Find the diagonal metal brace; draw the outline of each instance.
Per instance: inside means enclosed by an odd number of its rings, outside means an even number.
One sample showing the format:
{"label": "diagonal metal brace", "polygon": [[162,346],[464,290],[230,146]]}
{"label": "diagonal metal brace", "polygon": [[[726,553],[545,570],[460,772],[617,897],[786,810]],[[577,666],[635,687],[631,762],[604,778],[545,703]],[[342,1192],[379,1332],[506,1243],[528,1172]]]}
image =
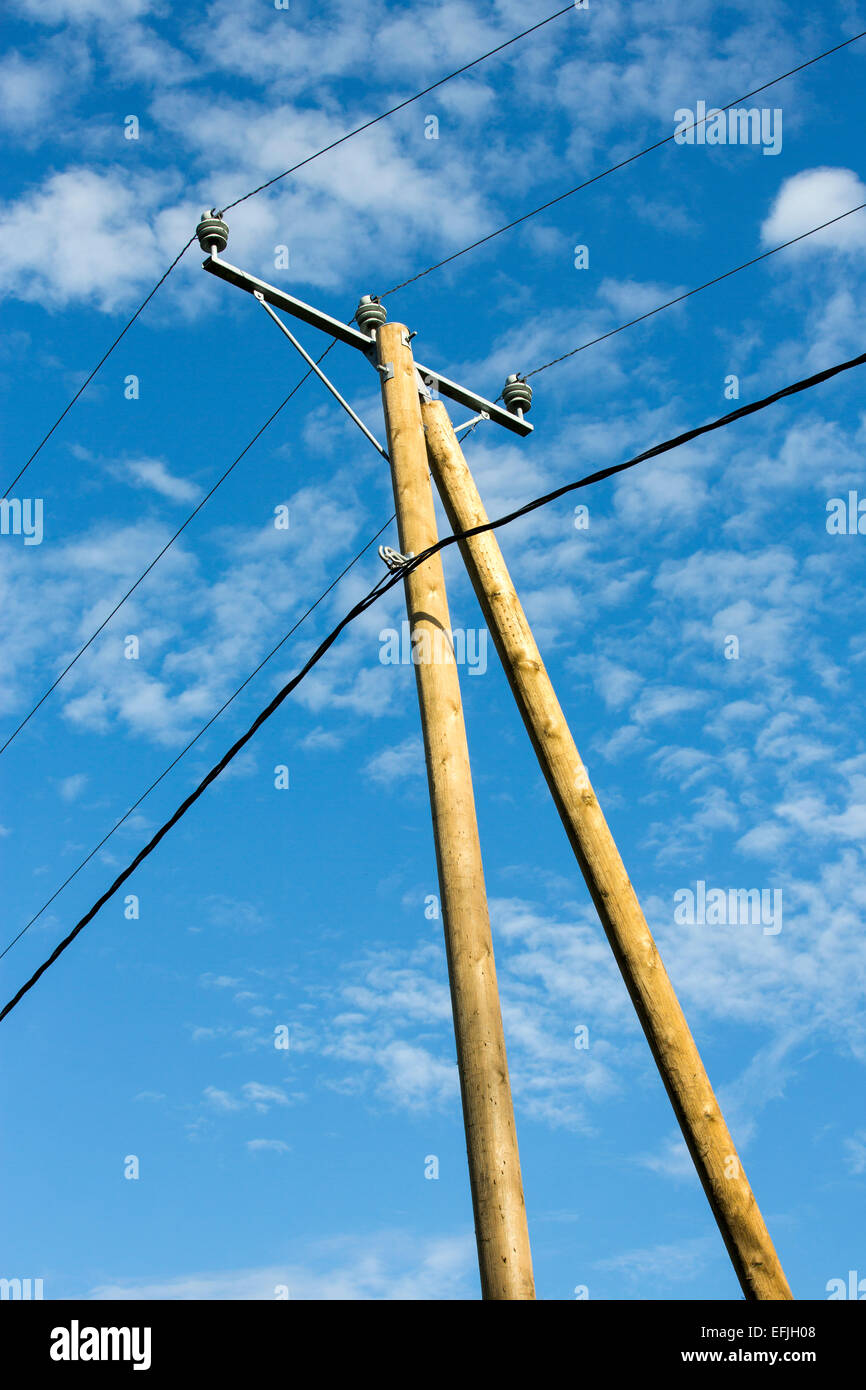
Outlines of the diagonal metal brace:
{"label": "diagonal metal brace", "polygon": [[364,434],[386,461],[391,462],[386,451],[310,355],[306,351],[274,311],[266,302],[262,293],[256,290],[253,295],[307,363]]}
{"label": "diagonal metal brace", "polygon": [[491,419],[488,411],[483,411],[475,416],[459,425],[454,426],[454,432],[457,437],[464,430],[469,430],[470,432],[482,421]]}

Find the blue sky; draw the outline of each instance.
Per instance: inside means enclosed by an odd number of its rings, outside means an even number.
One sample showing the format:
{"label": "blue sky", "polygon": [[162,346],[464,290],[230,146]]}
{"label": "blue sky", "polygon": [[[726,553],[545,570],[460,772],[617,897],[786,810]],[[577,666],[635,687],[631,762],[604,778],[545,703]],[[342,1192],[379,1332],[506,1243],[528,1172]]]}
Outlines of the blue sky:
{"label": "blue sky", "polygon": [[[3,1276],[43,1278],[46,1297],[476,1298],[478,1285],[441,927],[427,912],[437,889],[412,669],[382,663],[380,634],[403,620],[398,588],[356,624],[133,879],[137,920],[115,898],[3,1024]],[[573,731],[681,1000],[796,1297],[825,1298],[828,1280],[866,1274],[862,1219],[866,1164],[862,833],[866,825],[862,536],[827,533],[827,502],[865,488],[862,376],[857,371],[582,494],[590,525],[577,530],[569,497],[500,533],[502,545]],[[12,0],[0,62],[3,471],[10,479],[192,231],[203,208],[224,204],[556,8],[505,3],[273,5],[229,0],[194,9],[142,0]],[[726,103],[866,26],[862,6],[684,2],[650,7],[592,1],[232,211],[227,259],[338,315],[675,129],[676,111]],[[539,1297],[550,1299],[739,1298],[739,1288],[490,644],[485,669],[461,671]],[[306,384],[0,759],[4,946],[391,513],[388,468],[314,381]],[[494,397],[504,382],[862,201],[865,39],[754,99],[782,116],[782,146],[670,144],[387,299],[389,315],[415,329],[418,358]],[[203,272],[192,248],[18,484],[13,496],[43,503],[42,544],[0,535],[2,733],[12,730],[302,374],[300,361],[251,299]],[[738,378],[740,404],[863,350],[866,214],[862,213],[537,377],[529,440],[483,425],[465,447],[491,516],[732,408],[725,380]],[[374,547],[0,964],[7,999],[382,570]],[[674,895],[697,885],[782,891],[782,928],[677,922]],[[335,348],[328,370],[381,438],[376,375],[350,348]],[[481,617],[455,551],[444,558],[454,627],[479,632]]]}

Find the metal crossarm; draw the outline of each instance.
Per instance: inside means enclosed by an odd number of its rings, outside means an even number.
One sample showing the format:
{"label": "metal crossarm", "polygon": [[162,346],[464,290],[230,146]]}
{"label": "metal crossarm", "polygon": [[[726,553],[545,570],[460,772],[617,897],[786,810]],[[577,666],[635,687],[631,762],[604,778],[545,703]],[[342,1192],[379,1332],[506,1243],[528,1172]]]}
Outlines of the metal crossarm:
{"label": "metal crossarm", "polygon": [[[290,314],[346,344],[362,351],[369,360],[375,361],[375,342],[374,338],[221,259],[213,249],[202,265],[206,271],[250,293],[261,297],[263,301]],[[491,420],[519,435],[526,436],[533,432],[533,427],[522,416],[487,399],[462,385],[453,381],[431,368],[416,362],[417,370],[426,383],[439,394],[453,400],[478,414],[486,413]]]}

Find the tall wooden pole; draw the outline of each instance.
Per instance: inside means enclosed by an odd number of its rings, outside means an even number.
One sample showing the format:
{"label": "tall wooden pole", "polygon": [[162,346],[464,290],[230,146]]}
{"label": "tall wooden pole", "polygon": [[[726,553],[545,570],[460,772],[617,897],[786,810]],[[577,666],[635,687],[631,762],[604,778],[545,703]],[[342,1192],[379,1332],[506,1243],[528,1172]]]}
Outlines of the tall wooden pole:
{"label": "tall wooden pole", "polygon": [[[459,543],[468,572],[538,759],[628,989],[746,1298],[752,1300],[785,1300],[793,1297],[682,1011],[584,767],[546,671],[493,531]],[[436,400],[422,406],[430,467],[453,531],[466,531],[489,520],[444,406]]]}
{"label": "tall wooden pole", "polygon": [[[441,561],[437,554],[405,578],[405,588],[424,741],[447,957],[482,1290],[484,1299],[531,1300],[535,1297],[527,1223],[463,713]],[[438,539],[420,408],[419,382],[405,326],[393,322],[377,328],[377,348],[401,552],[418,554]]]}

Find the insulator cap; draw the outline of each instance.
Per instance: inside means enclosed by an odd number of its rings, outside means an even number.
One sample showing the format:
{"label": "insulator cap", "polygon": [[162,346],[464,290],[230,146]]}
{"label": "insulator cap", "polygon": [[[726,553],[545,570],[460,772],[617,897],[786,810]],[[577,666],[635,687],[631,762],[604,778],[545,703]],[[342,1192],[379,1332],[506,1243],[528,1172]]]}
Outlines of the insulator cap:
{"label": "insulator cap", "polygon": [[355,318],[361,333],[373,334],[376,329],[387,321],[387,312],[384,305],[377,299],[369,295],[364,295],[357,308]]}
{"label": "insulator cap", "polygon": [[196,229],[196,235],[203,251],[209,254],[214,244],[218,253],[226,249],[229,232],[229,228],[215,210],[203,212],[201,220]]}
{"label": "insulator cap", "polygon": [[520,411],[524,414],[528,412],[531,407],[532,395],[532,389],[526,381],[516,374],[510,374],[507,379],[502,391],[502,398],[507,410],[513,413]]}

